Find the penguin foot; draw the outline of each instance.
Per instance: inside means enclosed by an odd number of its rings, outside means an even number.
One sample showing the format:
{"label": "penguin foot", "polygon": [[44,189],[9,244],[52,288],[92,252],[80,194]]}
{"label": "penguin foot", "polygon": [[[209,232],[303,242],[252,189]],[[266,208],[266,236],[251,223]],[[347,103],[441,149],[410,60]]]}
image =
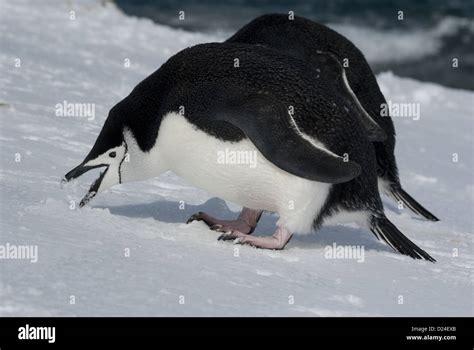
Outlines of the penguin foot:
{"label": "penguin foot", "polygon": [[203,212],[199,212],[193,215],[188,219],[186,223],[188,224],[194,221],[203,221],[208,225],[210,229],[218,232],[222,232],[226,233],[231,232],[238,232],[244,234],[249,234],[253,232],[263,211],[252,210],[244,207],[238,218],[235,220],[221,220],[213,217]]}
{"label": "penguin foot", "polygon": [[293,235],[285,228],[279,227],[271,237],[260,237],[245,235],[239,237],[233,242],[236,244],[247,244],[253,246],[257,248],[268,249],[280,250],[284,248],[291,239]]}
{"label": "penguin foot", "polygon": [[226,231],[228,232],[223,232],[218,238],[219,241],[222,240],[226,241],[231,240],[237,240],[250,235],[239,231]]}

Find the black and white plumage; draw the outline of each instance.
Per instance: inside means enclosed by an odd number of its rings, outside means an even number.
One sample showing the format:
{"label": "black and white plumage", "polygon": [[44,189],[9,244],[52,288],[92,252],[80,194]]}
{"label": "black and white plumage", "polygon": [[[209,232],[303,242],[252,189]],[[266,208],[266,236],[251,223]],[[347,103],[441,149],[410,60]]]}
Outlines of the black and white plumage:
{"label": "black and white plumage", "polygon": [[[84,162],[64,176],[67,182],[93,167],[106,167],[105,171],[92,187],[84,203],[97,193],[117,183],[146,179],[170,170],[213,194],[251,209],[277,212],[280,216],[277,226],[291,233],[306,233],[318,228],[324,221],[341,213],[351,213],[398,251],[414,258],[434,259],[410,241],[387,220],[378,192],[375,157],[373,147],[362,124],[351,116],[351,107],[325,77],[315,81],[305,62],[261,46],[230,43],[201,44],[184,50],[172,57],[159,69],[144,80],[123,100],[112,109],[94,146]],[[217,152],[225,150],[255,152],[257,161],[253,169],[246,164],[218,164]],[[124,161],[126,153],[129,161]]]}
{"label": "black and white plumage", "polygon": [[[355,45],[342,35],[327,27],[305,18],[296,16],[292,19],[283,14],[269,14],[256,18],[242,28],[226,42],[264,45],[305,61],[310,65],[328,71],[333,65],[327,55],[336,59],[341,66],[335,75],[335,85],[340,86],[341,96],[354,94],[354,103],[360,106],[361,113],[354,113],[366,127],[375,149],[380,190],[403,204],[417,214],[422,216],[431,221],[438,221],[438,219],[407,193],[401,186],[394,152],[395,146],[395,130],[391,118],[380,114],[382,104],[386,104],[385,98],[379,88],[375,77],[363,54]],[[382,128],[383,135],[374,123]],[[342,68],[343,62],[348,64]]]}

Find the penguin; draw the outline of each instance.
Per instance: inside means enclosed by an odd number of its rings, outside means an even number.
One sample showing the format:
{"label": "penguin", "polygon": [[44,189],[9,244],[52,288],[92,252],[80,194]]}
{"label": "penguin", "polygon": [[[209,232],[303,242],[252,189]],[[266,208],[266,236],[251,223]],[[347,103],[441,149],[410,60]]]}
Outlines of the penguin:
{"label": "penguin", "polygon": [[[359,109],[358,117],[362,116],[361,122],[365,125],[369,136],[373,142],[376,154],[379,190],[396,201],[401,202],[412,211],[428,220],[439,221],[437,217],[427,210],[403,189],[399,179],[398,170],[394,153],[395,147],[395,131],[392,119],[388,116],[380,116],[381,107],[386,104],[385,98],[379,88],[375,76],[361,51],[348,39],[328,27],[305,18],[296,16],[291,20],[286,14],[267,14],[253,20],[239,30],[225,42],[242,43],[264,45],[305,61],[310,65],[333,70],[337,73],[338,84],[345,95],[350,95]],[[348,63],[347,67],[343,66],[343,62]],[[325,60],[329,61],[325,64],[321,64]]]}
{"label": "penguin", "polygon": [[[283,249],[294,234],[304,234],[316,230],[326,221],[347,217],[357,220],[397,251],[413,258],[435,261],[430,255],[407,238],[385,216],[378,191],[374,149],[358,118],[351,117],[351,105],[346,105],[336,89],[322,77],[316,83],[305,62],[262,46],[232,43],[209,43],[190,47],[174,55],[157,70],[137,85],[129,95],[112,108],[95,143],[83,162],[65,175],[63,181],[68,182],[95,168],[103,168],[102,172],[80,203],[81,208],[96,195],[117,184],[147,179],[171,171],[212,194],[244,207],[237,220],[223,221],[204,213],[193,214],[188,223],[199,219],[221,234],[218,238],[265,249]],[[263,211],[279,213],[277,228],[272,236],[256,237],[251,235]],[[235,161],[240,154],[243,161]]]}

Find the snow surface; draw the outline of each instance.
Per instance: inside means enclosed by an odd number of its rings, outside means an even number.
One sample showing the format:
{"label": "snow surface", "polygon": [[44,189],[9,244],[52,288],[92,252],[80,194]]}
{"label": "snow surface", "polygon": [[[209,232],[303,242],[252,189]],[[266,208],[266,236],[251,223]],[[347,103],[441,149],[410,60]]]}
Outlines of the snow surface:
{"label": "snow surface", "polygon": [[[144,182],[118,186],[99,196],[86,209],[70,209],[70,201],[79,201],[98,173],[84,175],[75,185],[60,189],[59,181],[68,170],[80,163],[94,142],[110,108],[129,93],[137,83],[156,69],[170,56],[183,48],[201,42],[220,40],[203,34],[185,32],[154,24],[150,20],[127,17],[110,4],[102,5],[92,1],[75,2],[0,0],[0,73],[1,244],[38,245],[38,263],[22,260],[0,260],[0,316],[88,315],[171,316],[222,315],[257,316],[403,316],[473,315],[473,145],[473,93],[400,78],[388,73],[377,76],[386,96],[394,102],[420,102],[421,119],[396,118],[398,164],[405,189],[442,219],[437,223],[424,221],[386,201],[386,213],[403,232],[438,260],[436,264],[414,260],[395,253],[366,230],[350,225],[327,226],[312,236],[294,237],[284,251],[266,251],[216,240],[217,234],[198,221],[186,226],[185,221],[192,213],[202,210],[219,217],[236,217],[239,207],[210,196],[170,173]],[[348,259],[331,260],[325,258],[325,245],[364,245],[366,258],[362,264]],[[96,119],[55,116],[55,104],[65,101],[76,103],[96,103]],[[268,234],[273,233],[276,217],[266,213],[255,233]],[[21,58],[21,67],[15,67],[15,58]],[[70,20],[70,11],[75,11],[75,20]],[[21,162],[15,162],[15,154],[20,154]],[[458,162],[453,162],[453,153],[458,154]],[[123,66],[127,57],[132,66]]]}

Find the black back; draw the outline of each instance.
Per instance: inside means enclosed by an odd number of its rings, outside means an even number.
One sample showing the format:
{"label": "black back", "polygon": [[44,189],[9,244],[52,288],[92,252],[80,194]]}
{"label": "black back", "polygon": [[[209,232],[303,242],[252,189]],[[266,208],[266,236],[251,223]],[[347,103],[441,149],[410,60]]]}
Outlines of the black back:
{"label": "black back", "polygon": [[281,52],[306,61],[313,65],[320,64],[320,58],[316,55],[316,51],[330,52],[338,58],[341,63],[347,58],[349,65],[345,69],[350,86],[364,108],[384,130],[388,137],[384,142],[374,142],[378,166],[377,169],[378,175],[395,184],[399,184],[398,172],[394,154],[395,142],[395,131],[393,123],[390,117],[381,117],[380,112],[381,104],[386,103],[385,99],[378,86],[375,76],[361,51],[347,38],[325,26],[304,18],[296,16],[293,20],[289,20],[288,15],[282,14],[271,14],[258,17],[243,27],[225,42],[266,45]]}

